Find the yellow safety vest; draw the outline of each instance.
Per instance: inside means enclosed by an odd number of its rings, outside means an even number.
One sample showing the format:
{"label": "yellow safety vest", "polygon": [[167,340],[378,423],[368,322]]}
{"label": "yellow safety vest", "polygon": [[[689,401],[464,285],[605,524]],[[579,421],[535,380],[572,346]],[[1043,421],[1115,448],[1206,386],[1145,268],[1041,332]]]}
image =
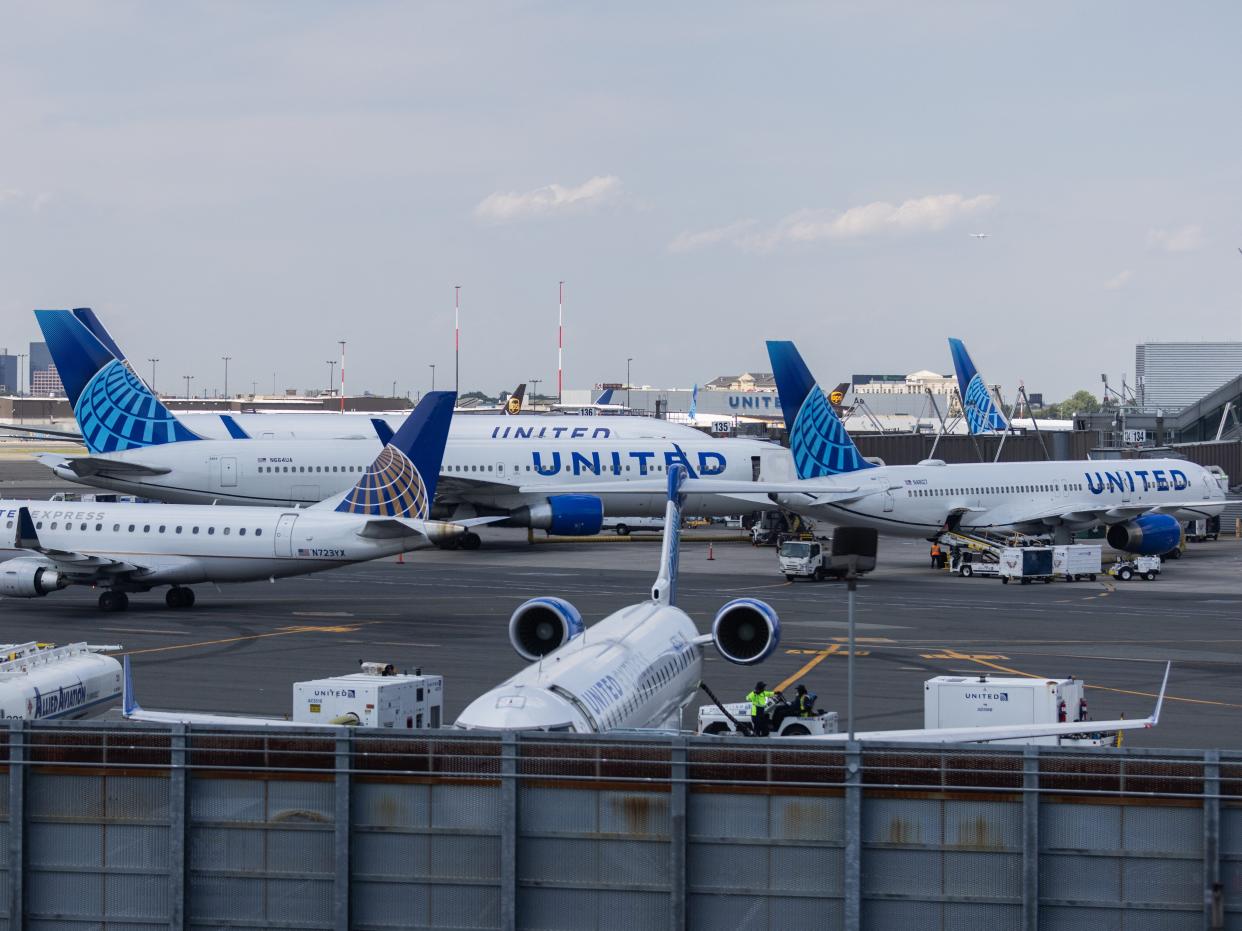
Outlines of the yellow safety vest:
{"label": "yellow safety vest", "polygon": [[769,699],[775,695],[772,691],[756,692],[752,691],[746,696],[746,700],[752,705],[752,716],[758,716],[765,707]]}

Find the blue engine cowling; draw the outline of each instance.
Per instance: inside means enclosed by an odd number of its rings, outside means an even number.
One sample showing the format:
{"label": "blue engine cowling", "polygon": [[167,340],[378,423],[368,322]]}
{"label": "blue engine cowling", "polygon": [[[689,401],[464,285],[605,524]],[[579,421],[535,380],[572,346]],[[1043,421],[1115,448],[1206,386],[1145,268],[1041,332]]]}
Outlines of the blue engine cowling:
{"label": "blue engine cowling", "polygon": [[1161,555],[1180,547],[1183,531],[1180,524],[1174,517],[1164,514],[1148,514],[1126,522],[1111,525],[1107,532],[1107,542],[1113,548],[1128,553],[1139,555]]}
{"label": "blue engine cowling", "polygon": [[525,602],[514,611],[509,623],[509,634],[511,643],[516,652],[528,661],[535,661],[557,649],[583,633],[584,627],[580,613],[572,604],[562,599],[551,597],[538,597]]}
{"label": "blue engine cowling", "polygon": [[741,665],[750,665],[758,663],[770,656],[778,647],[780,639],[780,624],[778,616],[771,606],[760,600],[751,598],[740,598],[729,602],[717,612],[712,625],[712,635],[717,651],[729,662]]}
{"label": "blue engine cowling", "polygon": [[549,512],[546,528],[551,535],[593,535],[599,533],[602,527],[604,512],[602,502],[597,496],[568,494],[548,497]]}

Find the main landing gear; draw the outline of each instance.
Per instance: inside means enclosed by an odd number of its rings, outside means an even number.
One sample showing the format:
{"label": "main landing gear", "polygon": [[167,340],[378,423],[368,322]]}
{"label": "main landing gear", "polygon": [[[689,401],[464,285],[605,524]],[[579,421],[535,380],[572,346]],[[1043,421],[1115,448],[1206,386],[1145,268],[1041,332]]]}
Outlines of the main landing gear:
{"label": "main landing gear", "polygon": [[166,594],[166,605],[171,609],[180,609],[189,608],[193,606],[195,602],[195,595],[193,590],[186,587],[172,586]]}
{"label": "main landing gear", "polygon": [[108,612],[120,612],[125,611],[128,607],[129,601],[128,596],[125,592],[116,590],[109,589],[104,591],[99,595],[98,602],[98,606],[101,611]]}

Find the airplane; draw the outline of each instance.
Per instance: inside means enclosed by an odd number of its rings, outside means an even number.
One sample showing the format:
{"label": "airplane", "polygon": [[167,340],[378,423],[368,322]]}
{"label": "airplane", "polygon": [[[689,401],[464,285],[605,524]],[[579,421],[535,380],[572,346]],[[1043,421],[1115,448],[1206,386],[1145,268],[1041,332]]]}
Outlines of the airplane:
{"label": "airplane", "polygon": [[123,611],[129,606],[128,594],[167,585],[166,605],[176,610],[194,605],[192,584],[254,581],[307,574],[411,551],[462,536],[475,521],[457,525],[428,519],[437,483],[455,396],[451,391],[428,393],[369,466],[351,467],[350,488],[303,511],[262,507],[218,508],[195,505],[0,501],[0,518],[6,538],[0,541],[0,595],[34,599],[75,584],[102,588],[98,603],[101,611]]}
{"label": "airplane", "polygon": [[[391,430],[383,418],[371,418],[367,437],[353,443],[330,439],[243,438],[218,440],[203,438],[170,412],[123,363],[119,349],[109,350],[79,315],[68,311],[36,311],[81,424],[89,455],[41,454],[38,458],[61,478],[89,486],[171,502],[283,507],[309,505],[350,485],[357,470],[374,455]],[[662,497],[658,489],[639,499],[601,494],[635,479],[665,475],[672,464],[684,463],[692,476],[713,475],[736,483],[753,481],[766,457],[788,457],[787,450],[764,440],[710,437],[690,429],[687,438],[618,437],[616,426],[640,419],[620,416],[598,425],[582,418],[501,417],[486,436],[450,437],[431,517],[438,519],[502,518],[509,526],[526,526],[562,535],[598,533],[606,512],[640,516],[659,513]],[[727,516],[739,512],[738,499],[696,494],[690,502],[694,514]],[[471,550],[482,541],[470,530],[455,541]],[[606,486],[590,494],[578,493],[577,484],[602,481]],[[772,508],[770,500],[748,501],[748,510]],[[483,415],[459,420],[485,420]]]}
{"label": "airplane", "polygon": [[779,617],[769,605],[755,598],[737,598],[725,604],[714,617],[711,633],[701,634],[693,620],[676,603],[679,562],[679,537],[688,471],[678,464],[668,472],[664,535],[658,575],[648,600],[616,611],[587,630],[576,607],[558,597],[536,597],[517,607],[509,621],[509,637],[515,651],[531,664],[469,704],[453,724],[459,729],[499,731],[530,730],[599,733],[617,729],[679,727],[682,710],[695,698],[703,675],[703,649],[711,643],[727,661],[745,666],[760,663],[776,650],[780,636]]}
{"label": "airplane", "polygon": [[983,232],[976,232],[968,234],[973,238],[980,239],[984,239],[989,238],[990,234]]}
{"label": "airplane", "polygon": [[1009,422],[996,403],[970,357],[962,341],[956,338],[948,338],[958,382],[960,396],[970,434],[1004,433],[1009,430]]}
{"label": "airplane", "polygon": [[630,410],[626,405],[611,402],[615,389],[606,387],[591,403],[585,405],[577,404],[557,403],[552,405],[552,409],[558,411],[573,411],[588,416],[600,413],[620,413]]}
{"label": "airplane", "polygon": [[527,384],[521,382],[509,396],[498,406],[471,406],[459,407],[455,409],[455,414],[466,414],[471,415],[500,413],[507,416],[519,415],[522,411],[524,396]]}
{"label": "airplane", "polygon": [[[816,492],[774,495],[781,506],[796,513],[840,525],[860,525],[903,536],[934,538],[946,529],[1052,534],[1056,542],[1068,542],[1072,532],[1106,526],[1108,543],[1118,551],[1156,556],[1178,547],[1182,534],[1180,521],[1215,516],[1224,508],[1226,476],[1182,459],[1146,459],[1106,466],[1097,462],[1056,461],[947,464],[936,459],[909,466],[888,466],[865,460],[839,420],[791,341],[767,342],[790,440],[793,467],[798,481],[840,479],[873,492],[854,501],[821,499]],[[778,481],[780,476],[770,472],[764,476]]]}

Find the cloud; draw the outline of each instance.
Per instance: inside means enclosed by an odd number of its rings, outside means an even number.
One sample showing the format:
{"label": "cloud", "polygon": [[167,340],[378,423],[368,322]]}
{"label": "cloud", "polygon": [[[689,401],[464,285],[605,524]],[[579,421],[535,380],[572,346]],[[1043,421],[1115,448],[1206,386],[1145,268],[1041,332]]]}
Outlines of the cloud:
{"label": "cloud", "polygon": [[677,253],[693,251],[723,242],[736,242],[752,229],[757,221],[751,219],[745,219],[723,226],[696,232],[682,232],[668,244],[667,251]]}
{"label": "cloud", "polygon": [[997,196],[985,194],[968,198],[956,193],[930,195],[896,204],[878,201],[838,211],[819,209],[803,209],[787,215],[767,229],[755,230],[754,220],[746,220],[699,232],[682,232],[668,246],[669,252],[683,252],[727,242],[745,251],[770,252],[783,245],[860,239],[880,235],[906,235],[941,231],[960,219],[989,211],[999,202]]}
{"label": "cloud", "polygon": [[1105,282],[1103,286],[1105,290],[1118,290],[1125,286],[1131,278],[1133,274],[1132,270],[1127,269],[1122,271]]}
{"label": "cloud", "polygon": [[567,187],[554,183],[526,192],[497,192],[488,196],[473,209],[475,217],[488,222],[499,223],[540,217],[596,207],[615,199],[621,189],[621,180],[615,175],[593,177],[577,186]]}
{"label": "cloud", "polygon": [[1177,229],[1151,229],[1148,234],[1148,243],[1149,247],[1162,249],[1168,252],[1188,252],[1195,251],[1202,247],[1205,242],[1201,228],[1197,225],[1188,225]]}
{"label": "cloud", "polygon": [[35,194],[30,194],[19,189],[10,188],[8,189],[0,189],[0,209],[10,208],[15,209],[24,209],[37,213],[44,209],[52,200],[52,194],[48,192],[42,192]]}

